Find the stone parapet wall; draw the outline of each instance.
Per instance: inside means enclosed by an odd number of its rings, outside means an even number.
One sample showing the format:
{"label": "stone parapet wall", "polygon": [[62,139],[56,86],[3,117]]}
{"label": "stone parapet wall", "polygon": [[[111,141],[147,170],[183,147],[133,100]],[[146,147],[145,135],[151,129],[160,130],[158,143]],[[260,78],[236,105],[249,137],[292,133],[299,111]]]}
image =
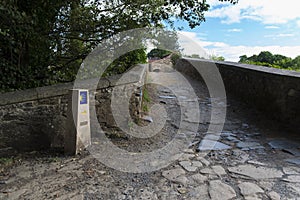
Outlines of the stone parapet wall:
{"label": "stone parapet wall", "polygon": [[[1,94],[0,103],[0,150],[10,148],[18,150],[35,150],[46,149],[52,147],[63,147],[66,122],[68,99],[68,91],[73,88],[74,83],[61,84]],[[98,80],[92,80],[84,81],[82,85],[84,89],[88,89],[90,85],[98,82],[96,93],[90,92],[90,106],[95,106],[98,122],[92,122],[90,127],[93,127],[93,123],[100,123],[103,128],[110,128],[116,126],[110,108],[110,100],[112,91],[120,87],[135,88],[133,93],[129,110],[133,117],[137,116],[141,109],[142,96],[138,95],[142,89],[147,71],[147,65],[137,65],[130,70],[126,80],[118,81],[122,75],[118,75]],[[124,93],[120,95],[129,95]]]}
{"label": "stone parapet wall", "polygon": [[204,69],[207,71],[214,66],[217,66],[225,85],[226,93],[246,103],[255,107],[264,113],[270,118],[277,120],[281,122],[288,127],[294,130],[300,130],[300,73],[298,72],[265,67],[252,65],[229,62],[219,62],[200,59],[189,59],[185,58],[180,60],[179,60],[175,67],[178,70],[190,76],[204,80],[197,71],[203,71]]}

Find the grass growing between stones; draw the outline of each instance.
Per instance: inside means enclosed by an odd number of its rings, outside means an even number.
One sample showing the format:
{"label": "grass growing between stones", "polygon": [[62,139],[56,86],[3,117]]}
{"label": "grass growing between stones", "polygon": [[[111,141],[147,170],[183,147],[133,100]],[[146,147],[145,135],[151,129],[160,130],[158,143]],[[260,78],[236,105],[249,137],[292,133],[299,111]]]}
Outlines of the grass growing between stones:
{"label": "grass growing between stones", "polygon": [[7,169],[14,164],[14,160],[13,158],[1,157],[0,158],[0,173],[1,173]]}
{"label": "grass growing between stones", "polygon": [[148,111],[149,113],[149,105],[148,105],[150,102],[150,98],[148,90],[146,86],[143,88],[143,95],[142,104],[142,108],[143,112],[147,113]]}
{"label": "grass growing between stones", "polygon": [[11,158],[5,158],[1,157],[0,160],[0,166],[5,166],[9,165],[13,163],[13,159]]}
{"label": "grass growing between stones", "polygon": [[145,86],[143,90],[143,101],[144,101],[149,103],[150,102],[150,98],[149,93],[146,86]]}

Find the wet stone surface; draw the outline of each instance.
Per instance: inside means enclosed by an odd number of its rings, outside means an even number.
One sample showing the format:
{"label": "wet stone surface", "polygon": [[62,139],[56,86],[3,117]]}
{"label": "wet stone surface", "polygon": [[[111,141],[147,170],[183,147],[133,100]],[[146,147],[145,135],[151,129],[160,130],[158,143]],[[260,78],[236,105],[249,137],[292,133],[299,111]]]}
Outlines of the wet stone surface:
{"label": "wet stone surface", "polygon": [[[163,63],[152,64],[154,71],[149,73],[149,79],[163,79],[172,89],[179,91],[181,100],[185,102],[181,111],[178,98],[159,98],[163,96],[170,97],[175,94],[165,87],[156,86],[149,90],[152,104],[158,103],[166,108],[168,115],[167,122],[161,131],[153,137],[148,139],[126,138],[110,138],[113,144],[124,150],[135,153],[146,153],[162,148],[176,136],[181,137],[177,131],[181,128],[194,135],[185,148],[180,149],[182,153],[174,155],[175,160],[162,168],[151,172],[138,173],[122,172],[108,167],[92,155],[88,153],[71,158],[60,154],[39,156],[33,153],[19,159],[13,164],[8,167],[2,167],[0,172],[0,199],[122,199],[126,200],[141,199],[185,199],[189,200],[210,199],[222,200],[229,199],[261,199],[265,200],[290,199],[300,199],[300,164],[297,152],[299,148],[299,135],[292,135],[289,139],[289,132],[285,130],[264,118],[261,113],[255,111],[240,102],[230,99],[226,104],[219,100],[209,98],[205,86],[200,82],[189,79],[197,95],[201,115],[197,130],[190,130],[196,119],[192,112],[195,107],[190,107],[189,101],[193,102],[188,93],[183,92],[180,86],[180,80],[171,68]],[[207,132],[210,117],[211,101],[218,101],[219,106],[231,105],[227,109],[227,117],[222,134]],[[188,116],[183,128],[180,124],[180,116]],[[156,164],[168,158],[168,154],[161,154]],[[155,119],[151,114],[151,120],[147,116],[144,125],[153,123]],[[101,141],[94,138],[93,145],[98,146]],[[163,78],[166,73],[169,78]],[[126,162],[117,164],[122,166]]]}

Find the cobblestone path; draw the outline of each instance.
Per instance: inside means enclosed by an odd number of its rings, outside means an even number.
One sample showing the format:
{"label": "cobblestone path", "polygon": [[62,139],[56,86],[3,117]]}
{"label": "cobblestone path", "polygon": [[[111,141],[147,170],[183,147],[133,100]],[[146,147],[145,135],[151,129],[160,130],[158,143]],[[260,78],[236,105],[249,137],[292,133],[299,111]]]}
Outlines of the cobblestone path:
{"label": "cobblestone path", "polygon": [[[159,170],[151,171],[152,167],[146,169],[142,167],[145,172],[141,173],[126,173],[107,167],[91,154],[86,154],[73,158],[60,156],[49,158],[32,158],[24,159],[18,164],[8,169],[6,174],[0,177],[0,199],[159,199],[167,199],[174,200],[178,199],[199,200],[212,199],[216,200],[239,199],[269,199],[273,200],[282,199],[300,199],[300,149],[299,135],[285,129],[279,124],[264,118],[262,114],[248,107],[241,102],[228,98],[226,103],[223,99],[209,98],[206,88],[202,83],[177,74],[174,70],[164,63],[153,64],[153,72],[149,73],[150,82],[160,81],[164,84],[151,87],[151,103],[163,106],[167,112],[167,120],[163,129],[153,139],[120,139],[113,141],[114,144],[131,152],[149,152],[163,147],[182,132],[189,133],[181,138],[185,141],[186,148],[175,148],[170,152],[162,153],[162,157],[153,157],[168,164]],[[227,108],[227,115],[222,133],[207,132],[210,123],[213,100],[222,108]],[[222,109],[215,118],[222,123]],[[156,163],[154,158],[150,166],[157,167],[161,162]],[[97,148],[100,142],[94,139],[93,146]],[[124,169],[129,169],[130,165],[126,165]],[[151,116],[155,120],[155,112]],[[182,83],[189,79],[189,83]]]}

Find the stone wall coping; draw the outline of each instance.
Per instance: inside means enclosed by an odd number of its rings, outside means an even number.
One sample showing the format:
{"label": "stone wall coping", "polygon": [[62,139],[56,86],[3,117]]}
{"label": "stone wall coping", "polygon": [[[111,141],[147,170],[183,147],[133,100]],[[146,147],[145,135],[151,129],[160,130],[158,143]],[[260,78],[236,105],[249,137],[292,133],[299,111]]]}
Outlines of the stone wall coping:
{"label": "stone wall coping", "polygon": [[[73,89],[74,82],[67,83],[61,83],[49,86],[39,87],[36,88],[17,91],[4,93],[0,94],[0,106],[31,101],[41,99],[54,97],[66,95],[70,89]],[[80,82],[80,86],[81,84],[84,90],[85,87],[86,89],[91,88],[91,85],[98,83],[97,89],[101,89],[105,88],[112,87],[119,85],[141,82],[143,78],[147,68],[148,64],[138,64],[130,69],[127,73],[129,73],[129,77],[121,81],[118,81],[122,74],[112,76],[104,78],[98,79],[97,78],[93,79],[85,80]]]}
{"label": "stone wall coping", "polygon": [[292,77],[296,78],[300,78],[300,72],[289,70],[280,69],[269,67],[255,65],[239,63],[226,61],[216,61],[204,59],[190,58],[183,58],[184,60],[193,62],[194,61],[206,63],[216,64],[220,64],[225,66],[228,67],[240,68],[242,69],[251,70],[259,72],[271,74],[275,75]]}
{"label": "stone wall coping", "polygon": [[[299,131],[300,117],[300,109],[299,105],[300,91],[300,73],[296,71],[276,69],[276,68],[267,67],[245,64],[230,62],[206,60],[202,59],[195,59],[185,58],[180,60],[176,67],[178,70],[194,78],[198,78],[203,81],[196,72],[196,69],[202,70],[209,69],[215,65],[218,69],[222,78],[225,87],[226,93],[235,98],[254,107],[258,110],[263,112],[268,117],[273,120],[273,119],[282,122],[282,126],[288,128],[288,130],[294,132]],[[209,74],[213,76],[215,74]]]}

